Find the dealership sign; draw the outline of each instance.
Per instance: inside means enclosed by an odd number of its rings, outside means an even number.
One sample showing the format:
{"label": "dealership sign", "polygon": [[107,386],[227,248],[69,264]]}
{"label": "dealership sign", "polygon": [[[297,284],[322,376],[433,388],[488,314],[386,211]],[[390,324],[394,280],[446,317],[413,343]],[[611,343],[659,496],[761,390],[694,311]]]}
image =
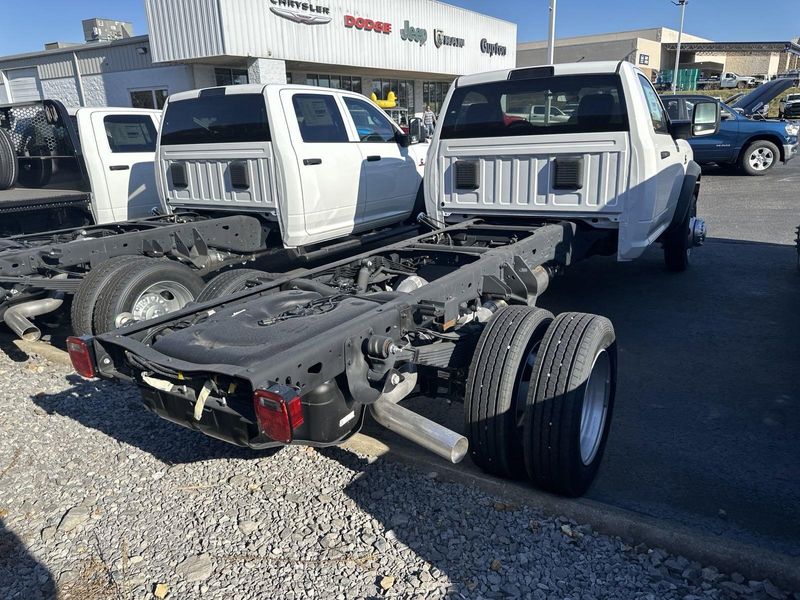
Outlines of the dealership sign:
{"label": "dealership sign", "polygon": [[344,24],[346,28],[353,28],[366,31],[373,31],[378,33],[389,34],[392,32],[392,24],[387,22],[377,21],[360,17],[356,17],[349,15],[345,15],[344,20]]}
{"label": "dealership sign", "polygon": [[401,39],[404,40],[419,43],[419,45],[423,45],[426,43],[428,35],[427,30],[423,28],[410,27],[409,21],[405,20],[403,29],[400,31]]}
{"label": "dealership sign", "polygon": [[434,29],[434,42],[436,47],[439,48],[443,46],[464,47],[465,43],[465,39],[445,35],[442,30]]}
{"label": "dealership sign", "polygon": [[506,56],[507,52],[506,46],[501,45],[498,43],[489,43],[487,39],[483,38],[480,43],[480,48],[481,52],[490,56]]}
{"label": "dealership sign", "polygon": [[329,7],[323,6],[308,2],[303,2],[295,0],[270,0],[273,5],[270,7],[270,11],[278,16],[297,23],[309,25],[326,24],[332,20]]}

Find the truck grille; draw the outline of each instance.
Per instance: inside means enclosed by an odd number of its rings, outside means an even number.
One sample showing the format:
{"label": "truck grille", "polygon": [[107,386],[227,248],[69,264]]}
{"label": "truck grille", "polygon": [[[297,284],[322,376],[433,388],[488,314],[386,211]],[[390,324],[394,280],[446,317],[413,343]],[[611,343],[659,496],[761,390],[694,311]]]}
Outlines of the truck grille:
{"label": "truck grille", "polygon": [[172,163],[170,166],[170,174],[174,188],[188,188],[188,180],[185,166],[180,163]]}
{"label": "truck grille", "polygon": [[455,188],[459,189],[476,190],[479,186],[479,176],[478,161],[466,161],[458,160],[454,165]]}
{"label": "truck grille", "polygon": [[232,162],[229,167],[229,173],[231,184],[234,189],[250,189],[250,184],[246,162]]}
{"label": "truck grille", "polygon": [[566,158],[559,157],[555,161],[555,175],[553,187],[555,189],[577,190],[583,188],[583,158],[578,157]]}

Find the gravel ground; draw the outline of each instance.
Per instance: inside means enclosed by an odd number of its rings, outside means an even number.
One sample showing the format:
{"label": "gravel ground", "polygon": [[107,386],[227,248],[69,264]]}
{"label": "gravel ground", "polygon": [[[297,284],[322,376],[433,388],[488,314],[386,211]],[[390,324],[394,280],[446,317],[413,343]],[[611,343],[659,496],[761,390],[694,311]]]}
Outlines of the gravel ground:
{"label": "gravel ground", "polygon": [[655,549],[628,546],[620,540],[596,534],[590,528],[539,513],[389,461],[360,456],[338,449],[318,451],[294,446],[271,455],[240,450],[157,419],[140,408],[137,391],[125,385],[82,381],[63,366],[0,353],[0,578],[0,598],[125,599],[166,598],[470,598],[523,597],[547,599],[635,598],[692,600],[702,598],[787,598],[768,581],[748,581]]}

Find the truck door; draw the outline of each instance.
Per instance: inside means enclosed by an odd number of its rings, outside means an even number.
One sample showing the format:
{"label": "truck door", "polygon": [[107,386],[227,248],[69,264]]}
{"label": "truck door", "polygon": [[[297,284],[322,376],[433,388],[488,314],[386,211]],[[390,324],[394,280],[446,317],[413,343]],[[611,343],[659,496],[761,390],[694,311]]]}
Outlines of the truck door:
{"label": "truck door", "polygon": [[343,99],[356,130],[367,183],[367,195],[362,218],[364,229],[397,222],[408,216],[412,211],[421,181],[415,161],[409,154],[408,148],[401,147],[397,141],[398,130],[388,118],[372,104],[367,101],[345,96]]}
{"label": "truck door", "polygon": [[78,121],[82,139],[82,147],[92,187],[96,216],[99,223],[128,220],[149,216],[154,208],[163,206],[156,189],[154,161],[157,133],[160,122],[160,113],[140,111],[114,110],[91,110],[91,128],[94,143],[86,144],[80,113]]}
{"label": "truck door", "polygon": [[[696,161],[703,163],[708,162],[727,163],[735,160],[739,134],[739,120],[733,112],[721,105],[720,110],[721,122],[717,134],[693,138],[691,143]],[[686,100],[686,106],[687,118],[691,120],[693,116],[694,104],[693,100]]]}
{"label": "truck door", "polygon": [[299,171],[305,229],[310,238],[309,243],[333,238],[351,233],[357,228],[358,214],[366,196],[366,179],[361,167],[361,154],[357,144],[351,143],[339,105],[334,94],[321,92],[298,92],[294,90],[284,90],[281,95],[289,121],[289,128]]}
{"label": "truck door", "polygon": [[651,232],[655,231],[666,219],[671,219],[672,215],[664,214],[667,208],[675,204],[669,200],[678,198],[682,186],[684,173],[684,162],[683,157],[669,131],[668,122],[665,110],[655,90],[650,82],[640,73],[639,79],[645,98],[650,115],[653,134],[652,138],[655,148],[655,188],[657,196],[653,208]]}

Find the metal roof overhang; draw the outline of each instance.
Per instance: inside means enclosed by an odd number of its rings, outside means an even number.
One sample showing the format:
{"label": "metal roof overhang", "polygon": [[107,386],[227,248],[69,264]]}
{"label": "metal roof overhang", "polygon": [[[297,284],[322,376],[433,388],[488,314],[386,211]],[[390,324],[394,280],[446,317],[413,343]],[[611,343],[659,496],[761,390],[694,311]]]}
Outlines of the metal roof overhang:
{"label": "metal roof overhang", "polygon": [[[681,51],[692,52],[719,53],[786,52],[800,56],[800,45],[787,41],[772,41],[768,42],[686,42],[681,44]],[[677,43],[666,43],[662,46],[669,51],[677,51]]]}

